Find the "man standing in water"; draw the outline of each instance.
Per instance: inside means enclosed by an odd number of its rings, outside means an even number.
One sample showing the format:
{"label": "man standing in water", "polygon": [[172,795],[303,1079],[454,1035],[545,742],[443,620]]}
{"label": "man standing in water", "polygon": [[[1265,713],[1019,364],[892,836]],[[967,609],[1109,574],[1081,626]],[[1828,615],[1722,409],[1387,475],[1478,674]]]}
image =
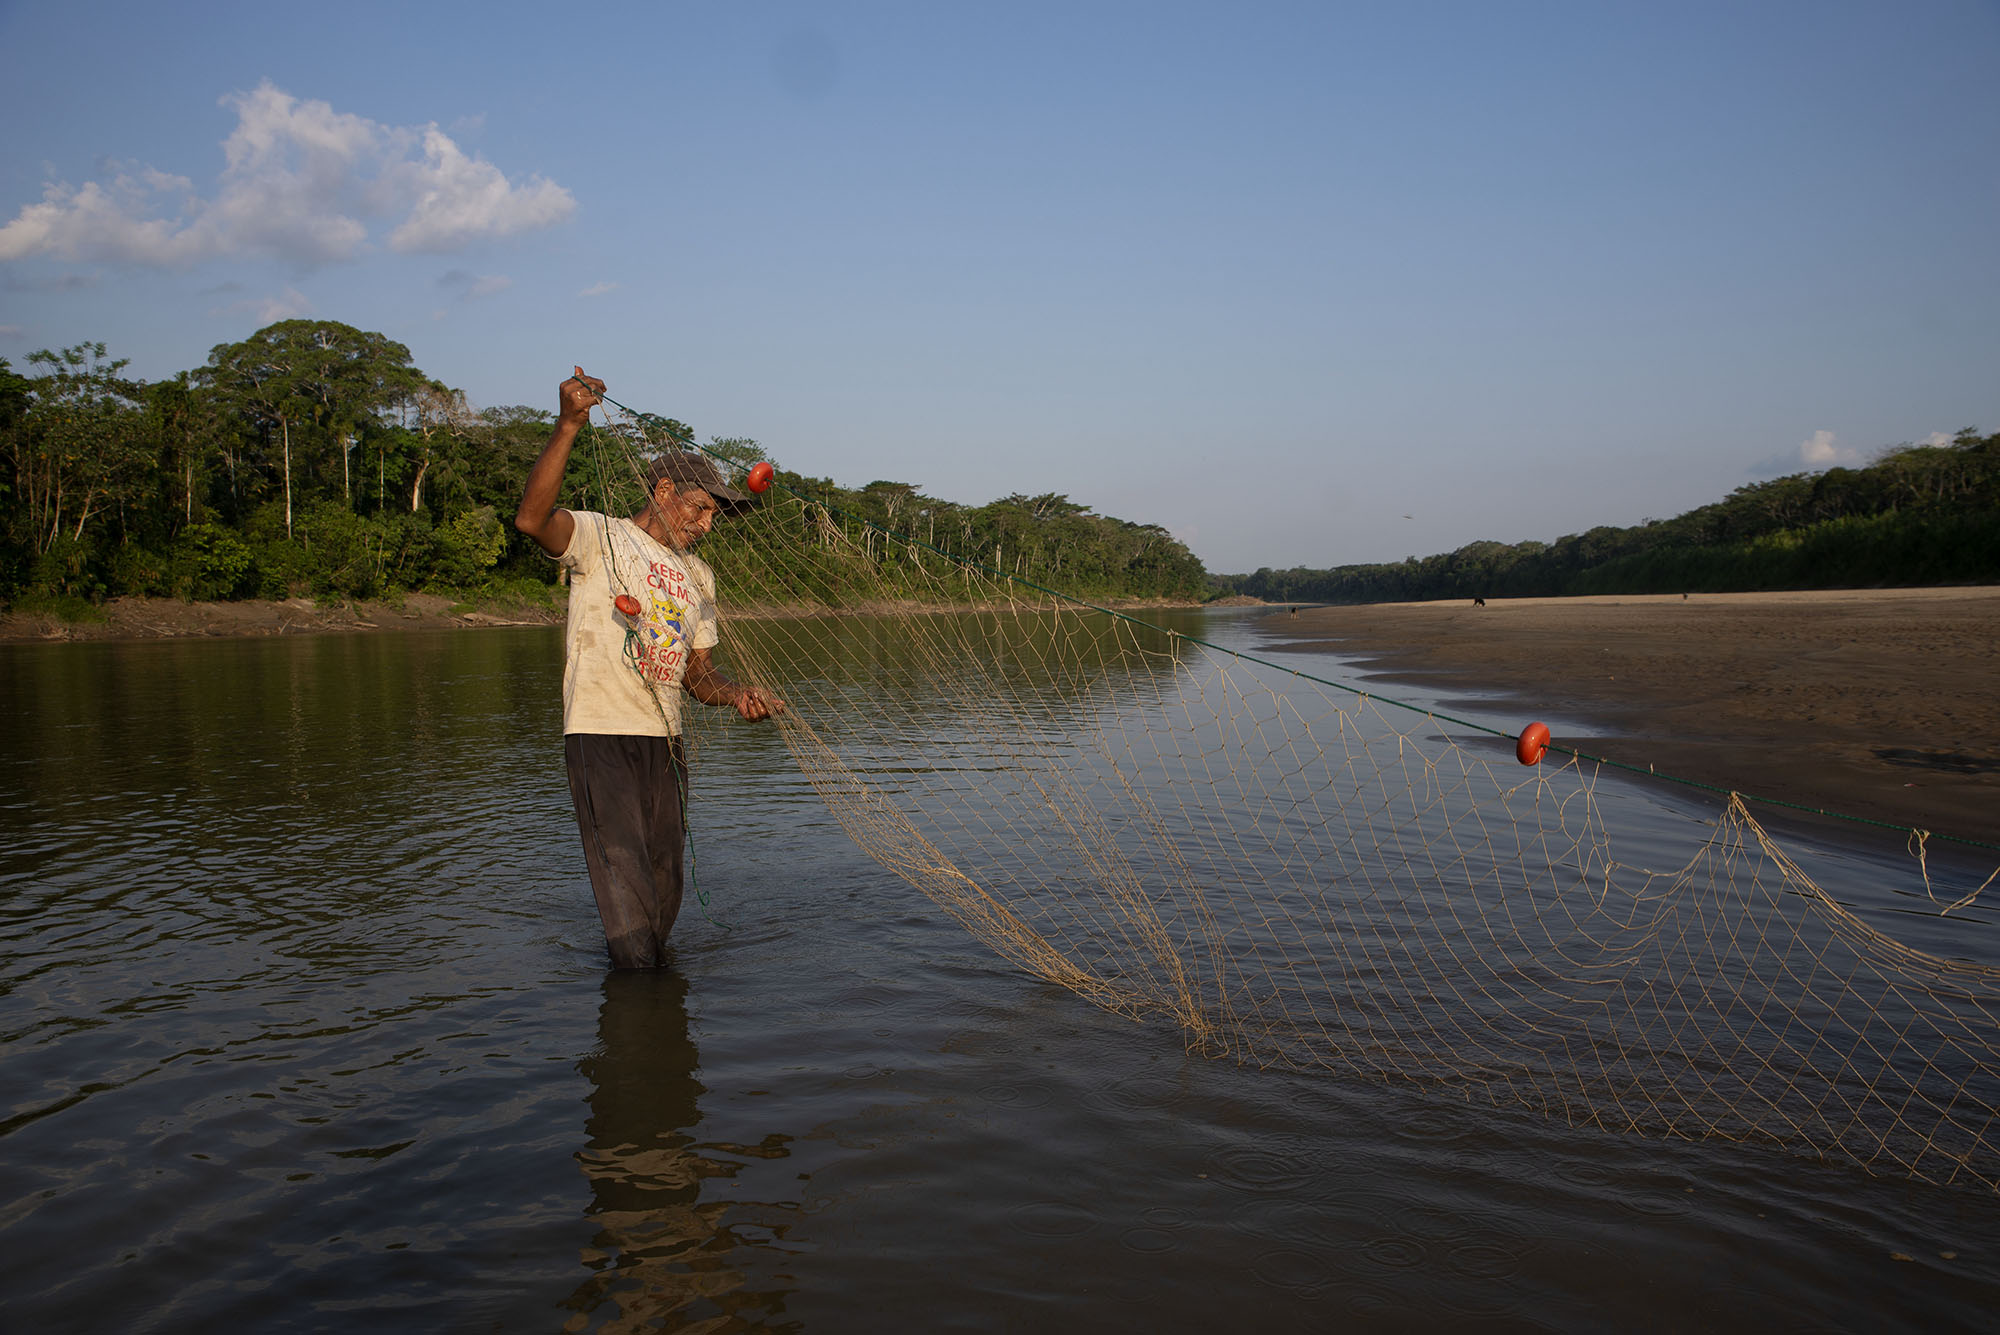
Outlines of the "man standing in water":
{"label": "man standing in water", "polygon": [[680,737],[682,691],[704,704],[733,707],[748,721],[783,713],[783,701],[722,677],[709,656],[718,640],[714,572],[691,551],[723,510],[746,502],[699,452],[670,452],[651,462],[646,480],[650,492],[643,510],[629,519],[556,508],[562,480],[575,438],[607,386],[579,371],[561,385],[558,424],[528,477],[514,525],[560,562],[570,575],[564,682],[564,736],[568,779],[593,889],[614,968],[661,966],[682,898],[686,763]]}

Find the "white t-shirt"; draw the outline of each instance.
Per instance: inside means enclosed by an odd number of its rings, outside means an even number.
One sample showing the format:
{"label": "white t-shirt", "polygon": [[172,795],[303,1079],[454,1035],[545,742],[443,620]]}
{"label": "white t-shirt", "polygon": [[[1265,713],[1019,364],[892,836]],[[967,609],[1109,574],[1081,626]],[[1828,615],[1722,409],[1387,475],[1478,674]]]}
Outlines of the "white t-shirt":
{"label": "white t-shirt", "polygon": [[[593,512],[571,511],[575,526],[568,548],[558,560],[570,573],[564,681],[564,733],[669,736],[680,733],[682,682],[690,652],[718,643],[716,599],[713,570],[698,557],[661,545],[631,521]],[[640,603],[640,615],[629,618],[615,609],[615,598],[628,593]]]}

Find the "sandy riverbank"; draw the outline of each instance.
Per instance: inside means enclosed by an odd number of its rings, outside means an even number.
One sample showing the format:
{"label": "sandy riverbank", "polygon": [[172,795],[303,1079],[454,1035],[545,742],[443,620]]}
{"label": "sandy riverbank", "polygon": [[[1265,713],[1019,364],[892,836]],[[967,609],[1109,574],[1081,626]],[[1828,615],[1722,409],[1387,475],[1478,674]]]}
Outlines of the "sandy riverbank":
{"label": "sandy riverbank", "polygon": [[1299,638],[1298,646],[1361,655],[1372,674],[1514,706],[1524,722],[1544,715],[1588,723],[1556,740],[1581,750],[1750,793],[1985,841],[2000,842],[2000,587],[1490,600],[1482,607],[1464,601],[1276,610],[1264,625]]}

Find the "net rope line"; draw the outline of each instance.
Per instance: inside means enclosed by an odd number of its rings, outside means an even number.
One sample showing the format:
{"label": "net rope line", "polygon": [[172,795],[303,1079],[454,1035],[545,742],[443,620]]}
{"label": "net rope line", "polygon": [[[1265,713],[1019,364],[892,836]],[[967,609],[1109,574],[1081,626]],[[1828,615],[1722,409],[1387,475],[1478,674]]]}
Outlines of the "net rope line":
{"label": "net rope line", "polygon": [[[979,558],[962,556],[910,535],[902,534],[775,480],[772,485],[783,494],[865,528],[891,542],[924,549],[944,560],[1056,599],[1171,636],[1179,636],[1205,648],[1305,680],[1494,737],[1511,739],[1511,735],[1494,727],[1319,676],[1195,636],[1167,628],[985,564]],[[1756,804],[1772,806],[1907,834],[1917,847],[1935,839],[2000,853],[2000,843],[1908,826],[1839,811],[1746,792],[1566,747],[1551,740],[1546,749],[1589,763]],[[692,441],[676,441],[676,447],[705,454],[716,463],[745,471],[728,457]],[[633,419],[639,415],[606,395],[603,400]]]}
{"label": "net rope line", "polygon": [[[1367,1076],[1606,1130],[1751,1142],[1917,1178],[2000,1189],[2000,974],[1982,917],[1963,913],[1994,880],[1938,895],[1923,832],[1909,832],[1909,872],[1782,844],[1728,791],[1719,813],[1675,811],[1642,786],[1600,783],[1606,762],[1571,751],[1524,771],[1491,728],[1345,686],[1052,590],[995,559],[970,560],[778,483],[744,514],[719,523],[702,548],[718,575],[727,670],[789,702],[776,726],[802,772],[855,843],[1014,965],[1121,1015],[1173,1020],[1192,1050],[1259,1065]],[[620,507],[603,485],[607,513],[635,513],[647,424],[616,403],[626,419],[592,431],[598,450],[623,450],[634,503]],[[687,710],[690,749],[732,723],[723,710]],[[706,451],[734,482],[747,461]],[[1911,924],[1905,941],[1874,926],[1891,915]]]}

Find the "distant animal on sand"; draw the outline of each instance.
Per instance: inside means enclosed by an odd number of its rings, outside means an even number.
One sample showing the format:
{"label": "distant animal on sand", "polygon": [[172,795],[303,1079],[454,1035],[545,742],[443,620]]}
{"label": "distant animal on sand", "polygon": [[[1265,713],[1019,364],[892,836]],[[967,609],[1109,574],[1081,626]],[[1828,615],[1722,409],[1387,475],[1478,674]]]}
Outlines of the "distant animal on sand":
{"label": "distant animal on sand", "polygon": [[1473,606],[1483,607],[1486,605],[1483,596],[1476,596],[1473,600]]}

